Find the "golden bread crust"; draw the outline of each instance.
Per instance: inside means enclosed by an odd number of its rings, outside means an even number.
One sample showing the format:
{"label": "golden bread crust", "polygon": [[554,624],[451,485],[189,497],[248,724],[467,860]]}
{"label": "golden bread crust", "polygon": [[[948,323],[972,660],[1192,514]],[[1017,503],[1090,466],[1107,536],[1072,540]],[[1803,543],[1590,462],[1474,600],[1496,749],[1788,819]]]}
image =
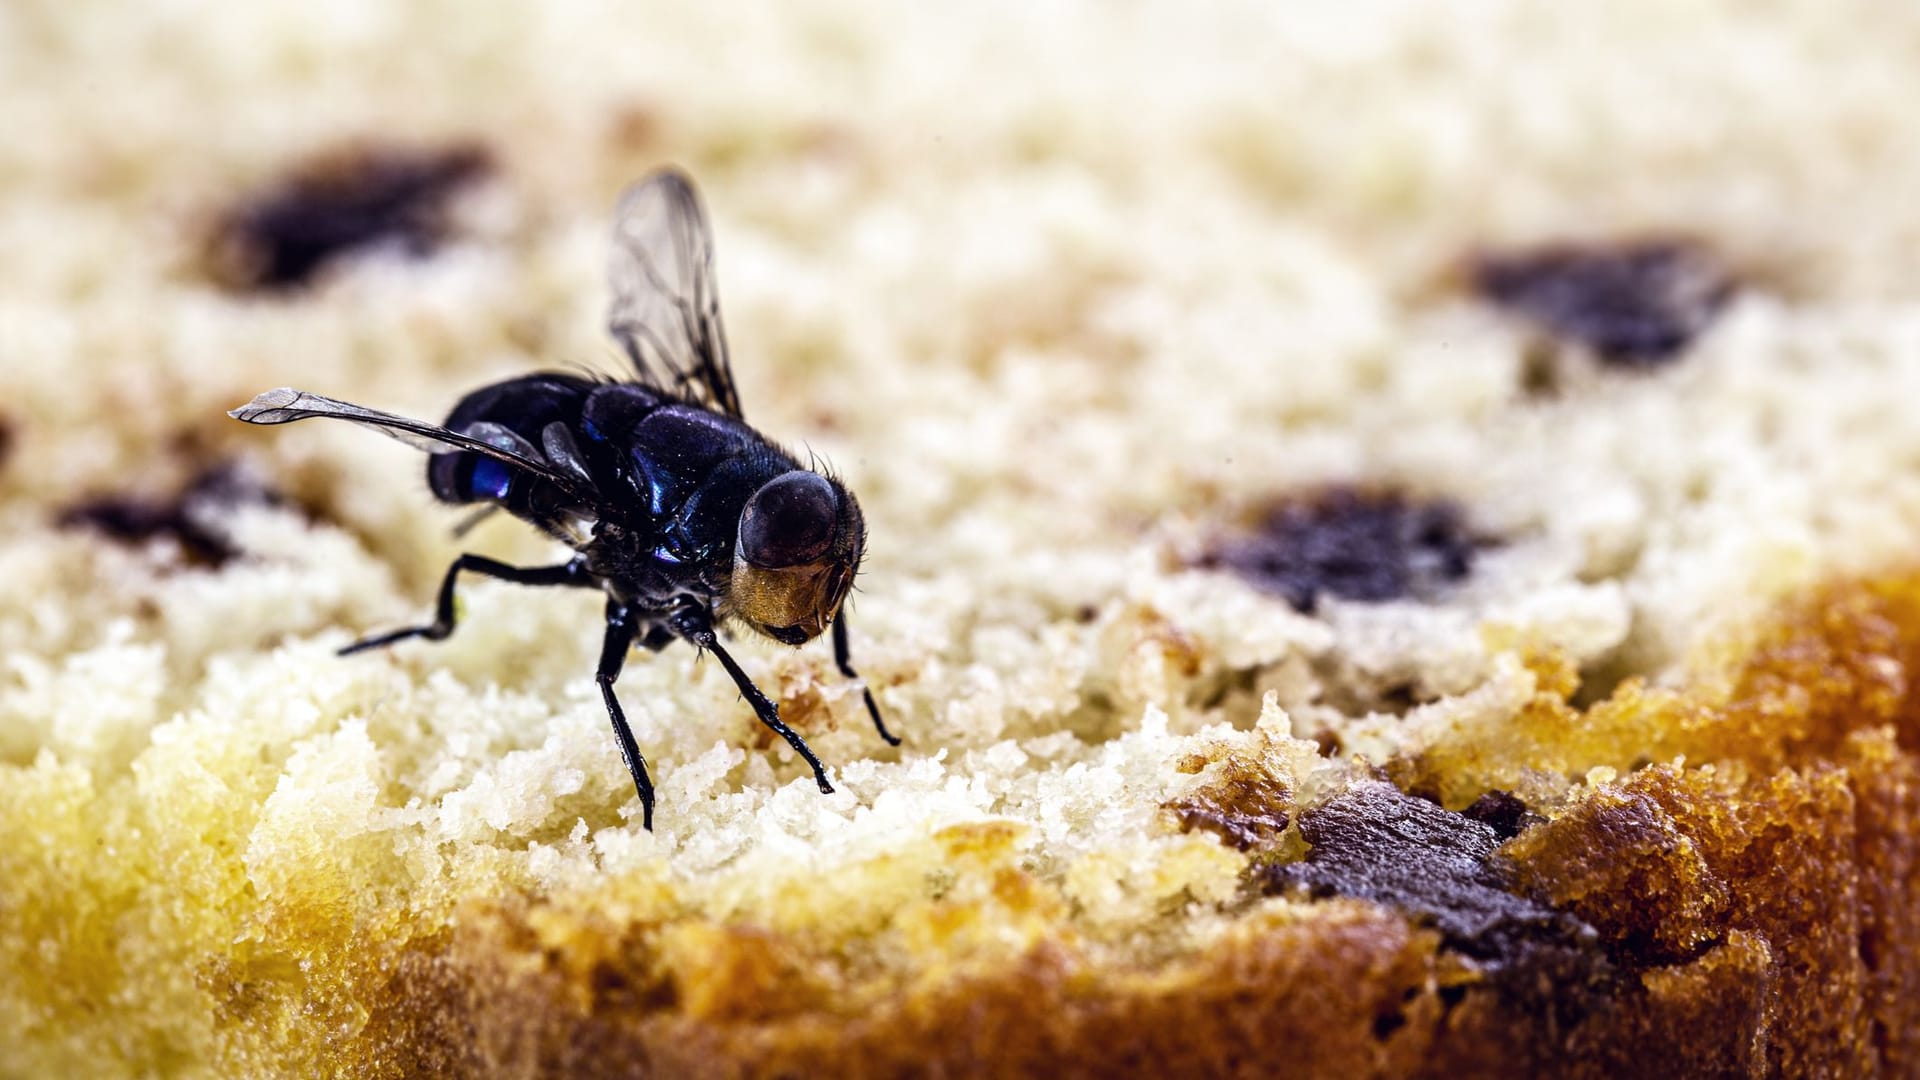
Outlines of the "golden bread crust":
{"label": "golden bread crust", "polygon": [[[1790,610],[1758,642],[1717,705],[1673,694],[1621,732],[1676,718],[1675,745],[1720,756],[1697,765],[1653,764],[1574,793],[1549,818],[1523,829],[1490,860],[1509,889],[1591,928],[1581,939],[1523,940],[1492,957],[1436,928],[1431,914],[1349,899],[1250,899],[1229,930],[1199,952],[1148,968],[1115,961],[1042,928],[1024,947],[977,965],[932,950],[893,970],[860,973],[802,928],[782,933],[702,923],[623,922],[600,905],[530,901],[461,910],[453,933],[399,950],[370,1006],[373,1022],[334,1062],[367,1074],[722,1076],[1064,1075],[1359,1076],[1907,1075],[1920,1065],[1920,764],[1895,736],[1913,736],[1914,700],[1890,668],[1920,646],[1920,578],[1834,588]],[[964,843],[987,890],[942,912],[954,934],[1016,925],[1060,900],[1018,870],[1009,836]],[[1260,822],[1296,811],[1259,762],[1240,762],[1220,789],[1172,809],[1203,832],[1257,809]],[[1587,717],[1622,707],[1602,701]]]}

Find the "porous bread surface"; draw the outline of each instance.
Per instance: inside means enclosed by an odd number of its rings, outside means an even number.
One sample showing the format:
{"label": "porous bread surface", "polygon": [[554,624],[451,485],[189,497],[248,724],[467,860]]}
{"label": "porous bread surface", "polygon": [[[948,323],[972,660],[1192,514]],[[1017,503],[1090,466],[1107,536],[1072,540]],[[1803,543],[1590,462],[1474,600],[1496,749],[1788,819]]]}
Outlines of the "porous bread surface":
{"label": "porous bread surface", "polygon": [[[1077,1074],[1920,1074],[1919,476],[1916,158],[1905,104],[1920,95],[1920,14],[1866,3],[1413,4],[874,7],[818,0],[792,5],[8,5],[0,15],[0,547],[0,1075]],[[463,546],[531,565],[557,554],[511,521],[454,541],[410,451],[352,428],[242,429],[223,411],[284,383],[432,419],[483,381],[546,366],[618,366],[601,329],[607,216],[622,185],[670,160],[699,180],[715,224],[720,285],[747,414],[772,437],[828,458],[860,497],[872,535],[851,623],[855,657],[905,746],[881,745],[827,649],[737,640],[740,660],[833,770],[832,797],[754,721],[722,670],[681,648],[630,659],[619,690],[661,793],[648,834],[592,684],[599,600],[472,580],[451,640],[339,660],[354,635],[419,619],[442,569]],[[461,195],[452,239],[426,259],[374,252],[285,294],[236,292],[205,265],[214,221],[303,160],[342,146],[476,144],[494,175]],[[1680,236],[1702,246],[1741,286],[1670,365],[1622,371],[1475,300],[1464,268],[1488,250]],[[1482,540],[1466,576],[1420,598],[1296,608],[1196,561],[1274,500],[1344,486],[1448,502]],[[88,496],[161,497],[230,460],[288,498],[213,508],[238,556],[213,566],[166,537],[130,546],[55,522]],[[1356,805],[1443,823],[1406,853],[1425,878],[1330,862]],[[1455,814],[1492,790],[1516,793],[1531,817],[1508,836]]]}

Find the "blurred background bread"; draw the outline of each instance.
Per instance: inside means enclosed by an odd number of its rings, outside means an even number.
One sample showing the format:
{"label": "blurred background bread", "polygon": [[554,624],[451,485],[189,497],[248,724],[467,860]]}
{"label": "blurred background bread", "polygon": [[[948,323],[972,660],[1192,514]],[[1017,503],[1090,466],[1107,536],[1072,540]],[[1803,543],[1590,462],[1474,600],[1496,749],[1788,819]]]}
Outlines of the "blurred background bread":
{"label": "blurred background bread", "polygon": [[[1918,233],[1920,13],[1859,3],[1173,5],[1050,3],[935,8],[812,1],[785,5],[8,4],[0,18],[0,673],[0,1075],[738,1075],[1428,1073],[1911,1075],[1920,1070],[1916,657],[1920,659]],[[417,620],[459,550],[530,564],[552,554],[531,530],[500,519],[457,541],[411,450],[352,429],[247,430],[224,410],[286,383],[430,419],[484,381],[547,366],[618,370],[601,278],[613,199],[629,181],[672,161],[698,180],[714,222],[721,293],[747,416],[770,437],[828,458],[862,500],[872,537],[851,624],[862,668],[905,746],[884,749],[827,650],[739,640],[741,661],[834,770],[833,797],[756,724],[723,672],[682,648],[630,660],[620,690],[661,792],[649,835],[591,683],[599,601],[474,581],[453,639],[339,660],[355,635]]]}

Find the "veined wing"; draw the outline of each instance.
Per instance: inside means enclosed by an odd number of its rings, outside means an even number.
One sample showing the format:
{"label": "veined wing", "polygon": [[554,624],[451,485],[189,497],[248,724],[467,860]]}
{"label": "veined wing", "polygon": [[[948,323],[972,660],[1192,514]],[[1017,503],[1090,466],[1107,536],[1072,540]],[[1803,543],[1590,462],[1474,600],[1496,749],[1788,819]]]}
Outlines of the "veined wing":
{"label": "veined wing", "polygon": [[612,294],[608,328],[630,357],[642,382],[726,415],[741,417],[714,281],[711,236],[705,213],[690,182],[676,169],[659,171],[628,190],[618,204],[608,274]]}

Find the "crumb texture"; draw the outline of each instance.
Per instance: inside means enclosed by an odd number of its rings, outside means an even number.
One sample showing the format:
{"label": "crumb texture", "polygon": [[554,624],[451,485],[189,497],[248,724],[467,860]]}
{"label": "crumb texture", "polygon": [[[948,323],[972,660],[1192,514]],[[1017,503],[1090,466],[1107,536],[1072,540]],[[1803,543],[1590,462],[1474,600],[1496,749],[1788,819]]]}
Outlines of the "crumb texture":
{"label": "crumb texture", "polygon": [[[0,1076],[1565,1075],[1920,1076],[1920,372],[1920,139],[1920,9],[1860,2],[1346,3],[872,5],[335,3],[102,7],[24,0],[0,12],[0,484]],[[430,420],[485,383],[542,370],[621,370],[605,328],[607,231],[619,191],[668,162],[700,183],[745,414],[773,440],[827,462],[858,496],[872,535],[850,622],[854,660],[904,746],[882,744],[825,641],[797,650],[740,635],[734,654],[832,770],[832,796],[690,648],[633,655],[618,686],[660,797],[649,834],[594,686],[600,598],[466,581],[453,637],[340,659],[358,635],[417,622],[459,552],[546,565],[554,546],[500,514],[457,539],[412,450],[341,424],[254,429],[224,415],[264,389],[288,385]]]}

